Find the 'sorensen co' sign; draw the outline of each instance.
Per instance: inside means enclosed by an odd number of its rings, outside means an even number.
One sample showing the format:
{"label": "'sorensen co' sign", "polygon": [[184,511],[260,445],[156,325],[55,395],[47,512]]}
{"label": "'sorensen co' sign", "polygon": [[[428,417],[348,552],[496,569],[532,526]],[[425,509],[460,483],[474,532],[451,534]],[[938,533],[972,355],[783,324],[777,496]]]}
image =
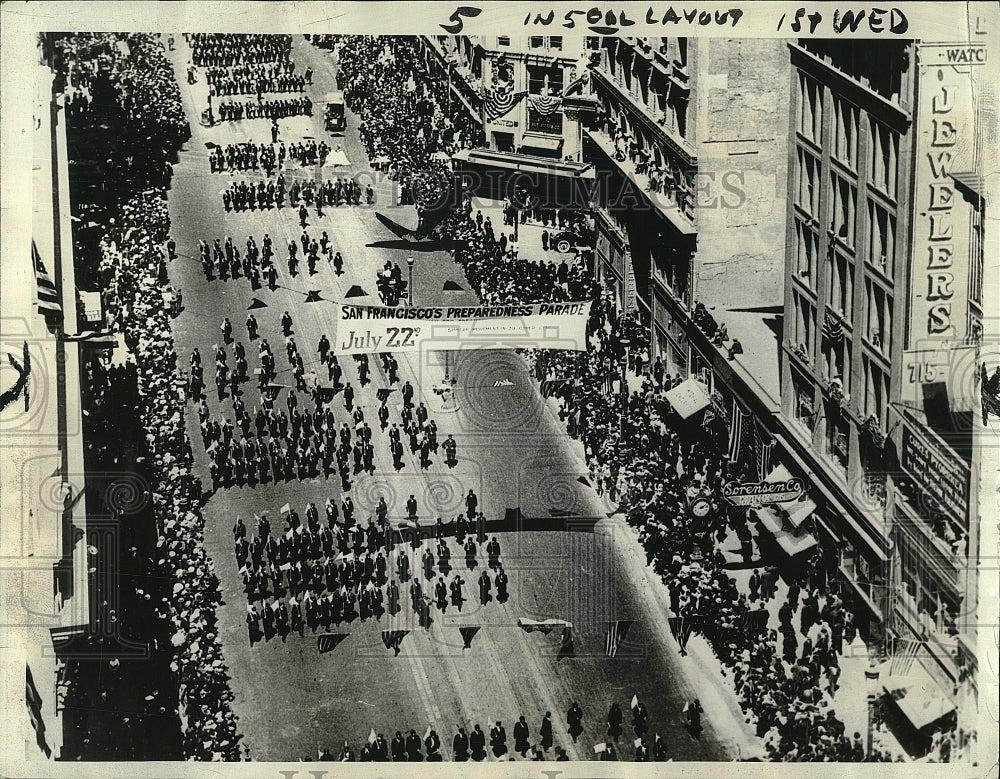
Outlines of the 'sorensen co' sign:
{"label": "'sorensen co' sign", "polygon": [[745,506],[756,506],[793,500],[799,498],[805,491],[804,482],[798,478],[791,478],[785,481],[769,482],[739,483],[732,482],[724,485],[722,492],[724,497],[734,505]]}

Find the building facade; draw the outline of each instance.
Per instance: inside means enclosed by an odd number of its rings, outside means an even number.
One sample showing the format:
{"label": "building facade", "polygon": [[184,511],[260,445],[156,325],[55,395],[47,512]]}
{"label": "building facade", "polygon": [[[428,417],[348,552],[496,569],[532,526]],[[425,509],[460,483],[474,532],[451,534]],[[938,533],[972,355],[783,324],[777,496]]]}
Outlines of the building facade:
{"label": "building facade", "polygon": [[5,489],[0,492],[0,540],[6,556],[1,586],[5,593],[1,620],[9,659],[24,666],[10,669],[10,678],[25,674],[25,688],[11,685],[5,746],[12,754],[58,759],[63,742],[64,696],[66,691],[65,652],[73,647],[73,639],[91,631],[91,586],[81,404],[81,345],[64,337],[78,333],[78,307],[72,247],[65,116],[61,100],[53,100],[51,70],[38,64],[35,75],[35,94],[25,96],[24,114],[35,121],[18,139],[25,147],[11,150],[35,161],[28,197],[3,198],[11,204],[11,221],[30,226],[30,230],[17,230],[3,246],[0,315],[3,324],[4,402],[0,412]]}
{"label": "building facade", "polygon": [[420,39],[427,59],[447,83],[450,96],[484,126],[485,147],[459,153],[452,159],[456,170],[468,174],[471,189],[478,197],[494,200],[515,199],[519,207],[586,209],[593,177],[591,166],[582,160],[582,118],[593,109],[576,82],[583,71],[580,47],[558,36],[432,36]]}
{"label": "building facade", "polygon": [[866,630],[890,657],[914,656],[930,681],[918,691],[912,683],[899,699],[899,707],[915,730],[924,732],[975,695],[975,585],[978,539],[971,414],[975,397],[968,380],[976,371],[976,351],[982,330],[982,216],[975,184],[978,170],[974,86],[969,67],[948,64],[948,45],[885,41],[868,48],[836,41],[808,40],[789,44],[792,67],[786,248],[785,315],[782,348],[781,428],[784,454],[816,477],[837,508],[818,523],[840,579],[867,620]]}

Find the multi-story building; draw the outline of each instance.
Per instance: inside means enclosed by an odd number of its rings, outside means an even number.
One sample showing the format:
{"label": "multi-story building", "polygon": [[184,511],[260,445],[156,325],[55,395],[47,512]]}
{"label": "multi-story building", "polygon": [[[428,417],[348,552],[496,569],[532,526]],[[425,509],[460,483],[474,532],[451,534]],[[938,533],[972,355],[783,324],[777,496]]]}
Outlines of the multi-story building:
{"label": "multi-story building", "polygon": [[4,549],[2,625],[7,658],[25,678],[25,687],[9,686],[11,721],[5,732],[4,750],[29,757],[59,758],[63,739],[64,653],[73,638],[90,631],[91,591],[83,444],[81,432],[81,345],[66,337],[78,333],[78,306],[72,246],[64,111],[52,95],[52,72],[42,65],[37,66],[35,95],[24,95],[23,111],[11,114],[34,118],[17,137],[11,151],[35,161],[27,197],[3,197],[11,206],[9,223],[31,227],[4,232],[0,324],[4,365],[4,402],[0,412],[4,489],[0,491],[0,545]]}
{"label": "multi-story building", "polygon": [[[976,346],[982,330],[985,203],[981,133],[985,123],[971,108],[996,106],[988,84],[971,65],[954,65],[944,44],[660,38],[591,37],[572,53],[558,36],[524,39],[459,39],[450,55],[488,97],[499,76],[526,94],[498,122],[481,103],[489,148],[464,155],[512,172],[543,170],[554,178],[576,176],[574,165],[593,166],[590,205],[595,224],[594,273],[624,311],[633,311],[651,327],[650,353],[671,373],[698,378],[712,394],[714,408],[728,423],[732,457],[760,480],[772,473],[803,478],[808,494],[792,511],[769,508],[747,513],[759,522],[759,535],[790,568],[812,564],[848,601],[869,644],[901,659],[882,678],[906,719],[922,734],[976,696],[975,603],[978,544],[977,491],[970,422],[977,389]],[[568,97],[570,83],[586,108],[539,116],[527,95]]]}
{"label": "multi-story building", "polygon": [[915,731],[925,732],[975,693],[975,573],[978,543],[971,419],[977,343],[982,331],[982,219],[976,115],[972,108],[986,86],[969,65],[951,65],[948,45],[883,41],[870,46],[826,40],[789,43],[792,64],[785,297],[779,453],[825,497],[815,515],[814,531],[830,554],[831,567],[850,594],[867,633],[896,658],[916,657],[927,679],[897,660],[886,686],[904,690],[893,698]]}
{"label": "multi-story building", "polygon": [[449,98],[482,123],[486,140],[483,148],[461,152],[454,157],[455,169],[469,173],[478,197],[501,200],[520,190],[519,203],[535,203],[545,208],[586,208],[593,178],[592,166],[581,160],[581,119],[591,106],[590,101],[568,93],[582,69],[580,47],[571,48],[561,36],[506,36],[434,36],[421,39],[427,61],[448,85]]}

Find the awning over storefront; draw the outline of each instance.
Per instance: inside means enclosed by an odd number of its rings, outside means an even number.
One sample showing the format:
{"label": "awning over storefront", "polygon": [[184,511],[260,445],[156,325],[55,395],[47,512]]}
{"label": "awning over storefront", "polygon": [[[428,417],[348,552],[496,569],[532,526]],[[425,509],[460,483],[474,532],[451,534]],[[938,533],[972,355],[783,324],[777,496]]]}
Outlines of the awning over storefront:
{"label": "awning over storefront", "polygon": [[882,686],[915,729],[922,729],[955,710],[956,706],[948,697],[942,688],[922,670],[915,669],[906,676],[889,677]]}
{"label": "awning over storefront", "polygon": [[558,153],[564,139],[557,137],[549,137],[525,134],[522,139],[522,147],[526,148],[539,150],[550,153]]}
{"label": "awning over storefront", "polygon": [[[816,503],[807,497],[799,499],[772,504],[772,507],[777,507],[776,513],[778,517],[789,522],[793,528],[798,529],[817,509]],[[786,466],[780,464],[771,471],[765,480],[766,482],[783,483],[793,478]]]}
{"label": "awning over storefront", "polygon": [[695,379],[688,379],[666,393],[665,396],[671,406],[682,419],[686,419],[710,405],[711,400],[704,386]]}
{"label": "awning over storefront", "polygon": [[[887,563],[890,558],[876,537],[861,525],[859,521],[837,496],[833,489],[817,471],[810,467],[808,461],[803,459],[798,447],[794,446],[788,438],[779,432],[775,434],[775,439],[789,456],[794,457],[804,472],[808,485],[817,490],[836,517],[838,522],[846,524],[862,544],[862,550],[866,557],[875,558],[880,563]],[[840,525],[834,526],[829,522],[825,522],[837,540],[843,540],[844,531],[840,529]]]}
{"label": "awning over storefront", "polygon": [[595,178],[593,166],[588,163],[571,162],[527,155],[514,154],[481,149],[474,150],[461,150],[452,156],[453,161],[485,167],[506,169],[514,171],[592,180]]}
{"label": "awning over storefront", "polygon": [[817,541],[814,535],[794,526],[782,515],[773,508],[766,506],[755,510],[758,520],[762,527],[766,528],[778,544],[791,558],[810,550],[817,546]]}

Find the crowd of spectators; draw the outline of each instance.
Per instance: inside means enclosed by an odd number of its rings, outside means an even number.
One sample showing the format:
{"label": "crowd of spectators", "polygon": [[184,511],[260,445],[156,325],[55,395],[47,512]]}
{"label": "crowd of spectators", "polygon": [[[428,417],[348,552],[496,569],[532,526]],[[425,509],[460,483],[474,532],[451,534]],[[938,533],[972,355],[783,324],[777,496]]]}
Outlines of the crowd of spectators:
{"label": "crowd of spectators", "polygon": [[447,160],[455,151],[481,144],[483,137],[481,122],[465,113],[444,111],[447,87],[438,80],[430,78],[414,38],[399,37],[391,39],[361,36],[341,40],[334,46],[340,61],[336,82],[342,88],[347,106],[363,117],[358,132],[373,163],[386,166],[391,178],[401,183],[404,203],[410,195],[420,209],[425,203],[438,202],[451,178]]}
{"label": "crowd of spectators", "polygon": [[[856,738],[848,738],[831,705],[839,674],[837,650],[851,621],[849,613],[823,581],[792,581],[792,592],[803,591],[802,603],[786,602],[779,631],[768,630],[763,595],[771,595],[773,587],[760,585],[751,595],[740,591],[719,548],[730,532],[745,538],[750,517],[727,506],[721,497],[722,484],[739,476],[718,435],[683,424],[664,394],[682,381],[656,365],[642,371],[644,349],[650,334],[634,317],[618,314],[608,296],[601,296],[585,269],[575,266],[564,284],[558,283],[548,263],[533,263],[508,256],[492,236],[492,227],[473,218],[470,202],[440,223],[441,234],[460,243],[455,255],[484,303],[592,300],[586,353],[541,350],[528,354],[538,377],[555,386],[568,431],[581,440],[596,483],[639,532],[650,562],[669,586],[678,643],[687,646],[685,623],[704,636],[725,669],[735,675],[740,703],[764,740],[770,759],[796,761],[885,759],[879,751],[866,757]],[[363,120],[363,137],[370,153],[388,155],[388,166],[405,177],[414,166],[431,164],[402,139],[391,104],[407,105],[407,82],[421,73],[408,44],[386,39],[349,38],[334,45],[340,56],[342,88]],[[432,103],[409,115],[424,140],[440,105]],[[708,502],[710,513],[695,523],[688,508],[697,496]],[[642,383],[637,391],[624,382],[628,368],[637,369]],[[818,560],[810,571],[825,571]],[[800,613],[797,631],[792,620]],[[726,414],[717,403],[716,415]]]}
{"label": "crowd of spectators", "polygon": [[170,667],[177,674],[180,691],[180,716],[184,742],[184,757],[196,760],[240,760],[242,755],[237,720],[230,706],[232,699],[214,612],[221,599],[218,582],[204,544],[204,517],[201,510],[201,484],[193,472],[193,454],[184,423],[185,388],[177,379],[177,356],[158,281],[165,261],[162,248],[168,237],[169,222],[164,191],[154,189],[138,195],[121,207],[119,219],[110,225],[101,243],[109,324],[124,340],[139,383],[140,414],[145,423],[154,487],[152,497],[159,540],[158,574],[174,581],[167,607],[174,632],[171,640],[176,652]]}

